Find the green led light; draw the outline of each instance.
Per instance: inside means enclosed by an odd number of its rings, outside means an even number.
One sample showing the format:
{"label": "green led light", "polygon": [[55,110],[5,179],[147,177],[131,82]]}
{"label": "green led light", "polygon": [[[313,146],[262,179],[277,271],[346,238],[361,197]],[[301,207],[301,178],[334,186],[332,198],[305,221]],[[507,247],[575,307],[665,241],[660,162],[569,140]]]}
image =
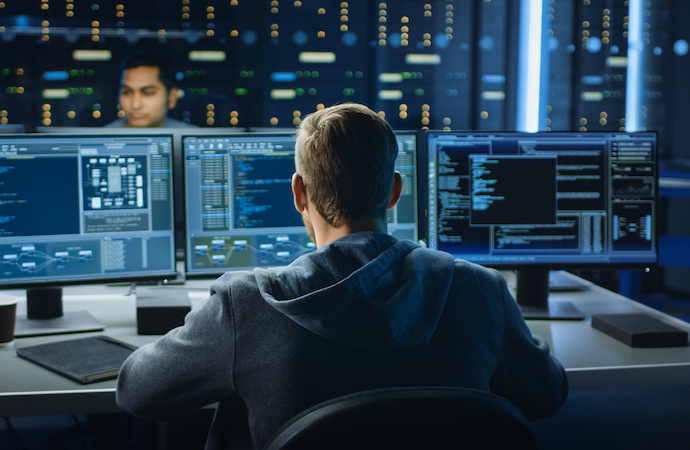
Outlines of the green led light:
{"label": "green led light", "polygon": [[246,96],[248,93],[248,89],[244,88],[235,88],[234,91],[235,95],[240,96]]}

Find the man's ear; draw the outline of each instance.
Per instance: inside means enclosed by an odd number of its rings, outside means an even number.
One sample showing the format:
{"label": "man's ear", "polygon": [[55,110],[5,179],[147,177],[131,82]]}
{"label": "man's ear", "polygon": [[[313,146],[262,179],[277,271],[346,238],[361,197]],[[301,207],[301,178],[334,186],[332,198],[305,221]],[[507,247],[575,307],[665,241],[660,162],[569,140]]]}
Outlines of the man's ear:
{"label": "man's ear", "polygon": [[175,108],[178,100],[179,94],[178,88],[174,87],[173,87],[168,90],[168,109],[171,110]]}
{"label": "man's ear", "polygon": [[395,170],[394,176],[394,180],[391,194],[387,208],[389,210],[393,208],[398,202],[400,198],[403,186],[402,178],[399,172]]}
{"label": "man's ear", "polygon": [[303,181],[302,177],[298,174],[294,173],[292,177],[292,181],[291,183],[293,195],[294,203],[295,207],[300,214],[306,209],[307,205],[307,199],[306,188]]}

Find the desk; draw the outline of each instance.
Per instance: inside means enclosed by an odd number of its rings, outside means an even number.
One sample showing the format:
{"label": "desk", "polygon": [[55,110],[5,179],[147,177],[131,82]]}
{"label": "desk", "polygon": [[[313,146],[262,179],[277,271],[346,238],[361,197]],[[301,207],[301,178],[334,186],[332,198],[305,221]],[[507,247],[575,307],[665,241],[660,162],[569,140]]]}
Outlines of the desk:
{"label": "desk", "polygon": [[[572,393],[613,390],[663,387],[673,389],[690,387],[690,348],[635,349],[591,328],[589,316],[599,313],[617,313],[641,311],[658,316],[690,331],[690,325],[592,284],[583,291],[551,293],[551,301],[573,301],[588,318],[582,321],[527,321],[533,333],[545,339],[568,373]],[[115,380],[80,385],[22,359],[16,356],[16,348],[59,339],[69,339],[86,334],[16,339],[11,346],[0,348],[0,416],[19,416],[79,413],[102,413],[119,411],[115,403]],[[157,336],[138,336],[136,332],[135,313],[135,296],[127,295],[128,287],[81,286],[64,289],[64,309],[87,309],[106,326],[105,333],[138,346],[155,340]],[[210,280],[193,280],[186,283],[193,305],[207,295]],[[687,413],[690,417],[690,389],[687,389]],[[21,314],[26,305],[21,299],[18,308]],[[559,420],[560,414],[548,421]],[[22,292],[12,292],[21,297]]]}
{"label": "desk", "polygon": [[[91,335],[106,334],[138,346],[154,341],[158,336],[137,336],[135,295],[128,295],[130,290],[129,286],[116,286],[93,285],[85,286],[64,287],[63,304],[65,310],[87,310],[107,327],[101,332],[25,338],[17,338],[10,346],[0,347],[0,417],[16,416],[122,412],[115,403],[115,380],[110,380],[82,385],[18,357],[16,353],[16,348],[59,340],[64,340]],[[188,282],[189,296],[193,303],[207,297],[210,280],[197,281]],[[25,291],[6,291],[5,294],[14,295],[20,298],[17,308],[18,314],[26,314]]]}
{"label": "desk", "polygon": [[[589,318],[592,314],[643,311],[663,318],[690,331],[690,325],[593,284],[583,291],[551,293],[551,301],[567,300],[574,302],[588,318],[583,321],[527,321],[530,329],[549,343],[553,352],[566,369],[572,389],[602,388],[628,386],[673,385],[690,385],[690,347],[679,348],[641,349],[632,348],[592,328]],[[81,334],[16,339],[11,346],[0,347],[0,416],[114,412],[119,411],[114,400],[115,380],[81,385],[17,357],[15,348],[61,339],[70,339],[88,334]],[[64,288],[64,308],[73,310],[86,309],[107,326],[103,333],[139,346],[155,340],[157,336],[138,336],[136,330],[135,295],[127,295],[129,288],[125,286],[80,286]],[[186,282],[193,304],[206,297],[210,280],[194,280]],[[25,313],[25,302],[20,299],[18,313]],[[19,296],[23,295],[22,291],[13,293]],[[505,278],[510,278],[513,274],[507,273]]]}

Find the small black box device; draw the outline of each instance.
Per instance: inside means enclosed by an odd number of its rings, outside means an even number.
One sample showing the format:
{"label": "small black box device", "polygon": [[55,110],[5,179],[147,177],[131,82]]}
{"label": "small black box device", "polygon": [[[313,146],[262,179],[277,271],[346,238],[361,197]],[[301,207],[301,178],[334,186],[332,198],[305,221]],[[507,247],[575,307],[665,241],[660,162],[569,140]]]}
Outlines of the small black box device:
{"label": "small black box device", "polygon": [[191,302],[188,296],[188,290],[177,287],[151,287],[142,289],[138,288],[136,293],[137,297],[136,301],[137,315],[137,331],[139,335],[161,335],[166,333],[176,327],[183,325],[186,314],[191,311]]}
{"label": "small black box device", "polygon": [[632,347],[643,348],[672,347],[682,347],[688,345],[688,332],[679,327],[670,324],[650,314],[642,313],[627,313],[623,314],[602,314],[592,315],[591,326],[596,329]]}

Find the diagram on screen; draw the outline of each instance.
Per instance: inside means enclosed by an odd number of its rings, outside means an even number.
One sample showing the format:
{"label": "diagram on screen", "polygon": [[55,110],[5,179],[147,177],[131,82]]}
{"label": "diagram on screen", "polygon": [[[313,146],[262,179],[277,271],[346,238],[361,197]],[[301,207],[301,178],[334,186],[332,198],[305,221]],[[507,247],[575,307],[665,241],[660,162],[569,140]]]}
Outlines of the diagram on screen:
{"label": "diagram on screen", "polygon": [[83,243],[63,243],[58,244],[32,244],[10,245],[0,247],[0,264],[1,270],[0,277],[28,276],[33,277],[59,273],[84,274],[96,273],[99,269],[99,248],[97,242],[90,242],[87,246]]}
{"label": "diagram on screen", "polygon": [[147,174],[147,161],[146,156],[104,156],[98,157],[84,158],[82,162],[84,202],[84,210],[144,209],[148,207],[147,194],[148,190],[146,172]]}
{"label": "diagram on screen", "polygon": [[198,268],[216,268],[220,267],[235,268],[260,266],[264,267],[281,266],[289,264],[303,254],[314,251],[316,247],[305,234],[277,234],[273,235],[262,235],[207,238],[194,238],[194,265]]}

